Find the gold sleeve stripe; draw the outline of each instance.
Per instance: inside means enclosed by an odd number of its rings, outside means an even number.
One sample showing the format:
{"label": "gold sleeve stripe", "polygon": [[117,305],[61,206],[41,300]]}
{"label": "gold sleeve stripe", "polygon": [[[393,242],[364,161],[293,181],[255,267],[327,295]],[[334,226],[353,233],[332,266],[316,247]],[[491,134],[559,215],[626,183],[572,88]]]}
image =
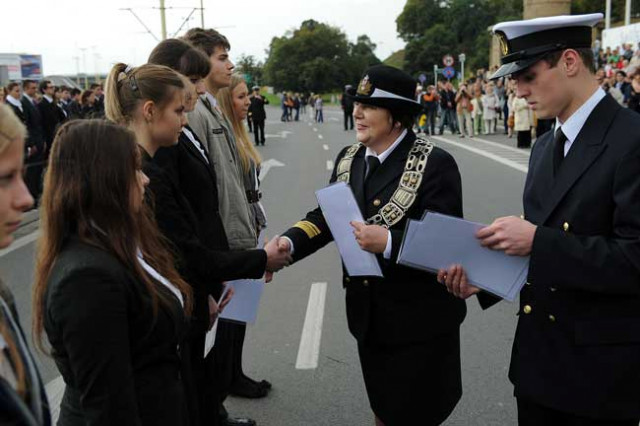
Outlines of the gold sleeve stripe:
{"label": "gold sleeve stripe", "polygon": [[311,222],[307,221],[299,221],[292,227],[298,228],[305,232],[310,239],[311,239],[321,234],[320,230],[316,225]]}

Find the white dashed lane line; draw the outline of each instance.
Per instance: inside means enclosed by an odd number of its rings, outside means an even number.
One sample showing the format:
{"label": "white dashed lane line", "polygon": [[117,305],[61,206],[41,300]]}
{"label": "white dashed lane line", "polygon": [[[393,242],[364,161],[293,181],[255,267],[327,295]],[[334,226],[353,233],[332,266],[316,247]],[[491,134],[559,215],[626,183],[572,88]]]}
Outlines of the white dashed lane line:
{"label": "white dashed lane line", "polygon": [[318,282],[312,284],[304,323],[296,363],[296,369],[315,369],[318,365],[320,347],[322,332],[327,286],[327,282]]}

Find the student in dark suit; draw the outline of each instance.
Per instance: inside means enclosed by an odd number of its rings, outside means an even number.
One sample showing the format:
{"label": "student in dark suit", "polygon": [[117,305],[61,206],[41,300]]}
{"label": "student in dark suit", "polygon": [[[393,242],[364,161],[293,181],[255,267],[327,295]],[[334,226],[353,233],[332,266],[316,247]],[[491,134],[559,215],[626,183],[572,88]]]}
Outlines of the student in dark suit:
{"label": "student in dark suit", "polygon": [[[636,426],[640,418],[640,242],[640,117],[620,105],[600,88],[596,80],[591,42],[592,27],[602,20],[602,14],[568,16],[498,24],[493,28],[502,40],[503,65],[492,78],[510,75],[517,81],[517,96],[525,98],[540,117],[556,119],[556,130],[541,136],[533,147],[524,192],[524,218],[504,217],[478,232],[482,245],[514,255],[530,257],[528,281],[521,292],[518,324],[514,341],[509,377],[515,387],[519,425]],[[468,282],[458,266],[447,273],[446,283],[455,294],[464,297],[476,291]]]}
{"label": "student in dark suit", "polygon": [[42,80],[39,84],[39,90],[42,95],[42,99],[37,105],[42,121],[43,136],[45,145],[45,161],[48,156],[56,131],[61,122],[61,112],[56,99],[56,88],[50,80]]}
{"label": "student in dark suit", "polygon": [[[23,106],[20,100],[20,84],[16,82],[13,82],[8,85],[6,89],[7,93],[6,100],[6,104],[11,107],[11,108],[22,124],[26,126],[27,124],[27,117]],[[25,145],[25,151],[28,151],[27,147]]]}
{"label": "student in dark suit", "polygon": [[[416,138],[411,129],[421,106],[414,99],[416,83],[413,78],[401,71],[387,66],[374,66],[367,70],[353,98],[358,143],[343,150],[338,156],[330,182],[342,181],[350,184],[363,216],[368,219],[367,224],[353,222],[355,238],[363,249],[376,254],[385,278],[355,277],[344,274],[343,285],[346,289],[347,318],[350,331],[356,339],[368,397],[378,425],[438,425],[447,418],[462,395],[461,382],[459,328],[466,314],[466,306],[447,292],[445,287],[437,283],[435,275],[401,266],[396,263],[407,219],[420,219],[426,209],[456,216],[462,216],[461,178],[455,161],[451,155],[427,141]],[[333,240],[331,233],[320,209],[316,209],[282,235],[280,242],[284,249],[291,250],[295,262],[305,258]],[[401,196],[402,187],[417,192],[413,200]]]}
{"label": "student in dark suit", "polygon": [[[20,325],[14,299],[7,287],[0,281],[0,357],[0,424],[5,425],[36,426],[49,426],[51,422],[47,399],[42,381]],[[0,180],[2,189],[0,195],[0,248],[4,249],[12,243],[14,231],[18,228],[23,212],[33,204],[33,200],[26,187],[22,178],[22,172],[26,129],[7,106],[0,105]],[[20,95],[14,92],[13,96]]]}
{"label": "student in dark suit", "polygon": [[21,101],[26,118],[28,134],[26,144],[28,153],[26,159],[25,183],[34,199],[34,207],[37,207],[39,198],[42,191],[42,173],[44,169],[44,154],[46,145],[45,142],[41,115],[37,106],[36,99],[37,83],[32,80],[25,80],[23,83],[23,95]]}
{"label": "student in dark suit", "polygon": [[268,99],[260,94],[260,86],[253,86],[253,96],[251,97],[250,114],[251,119],[253,123],[255,144],[256,146],[265,144],[265,136],[264,132],[266,117],[265,105],[269,104]]}
{"label": "student in dark suit", "polygon": [[[204,357],[205,334],[212,326],[218,309],[216,301],[222,305],[226,302],[221,300],[224,280],[243,278],[258,278],[264,275],[266,268],[273,271],[273,253],[277,253],[276,240],[265,250],[229,251],[220,218],[216,218],[217,206],[215,178],[208,165],[193,156],[188,145],[185,159],[181,149],[174,150],[185,125],[185,85],[190,82],[166,66],[147,64],[134,69],[118,63],[109,75],[107,82],[108,99],[106,107],[107,118],[134,129],[142,152],[143,169],[150,178],[150,202],[154,207],[155,215],[162,233],[172,242],[178,256],[178,267],[193,287],[195,308],[188,336],[183,347],[184,366],[183,371],[187,386],[188,402],[192,424],[212,425],[218,419],[213,386],[217,378],[208,373]],[[154,52],[177,43],[198,54],[191,46],[181,40],[165,40]],[[186,195],[190,195],[199,191],[200,198],[194,208]],[[160,162],[156,157],[163,148],[165,153]],[[191,180],[183,186],[179,183],[181,178]],[[139,105],[143,105],[143,116],[138,113]],[[158,59],[152,54],[151,61]],[[194,92],[192,98],[198,99]]]}
{"label": "student in dark suit", "polygon": [[141,161],[134,133],[106,121],[73,120],[62,127],[53,146],[46,176],[42,205],[43,216],[34,291],[34,338],[42,345],[42,331],[46,331],[53,357],[66,385],[58,426],[108,425],[188,425],[180,370],[180,345],[191,309],[191,289],[176,272],[171,252],[164,244],[150,212],[143,200],[148,179],[141,170]]}

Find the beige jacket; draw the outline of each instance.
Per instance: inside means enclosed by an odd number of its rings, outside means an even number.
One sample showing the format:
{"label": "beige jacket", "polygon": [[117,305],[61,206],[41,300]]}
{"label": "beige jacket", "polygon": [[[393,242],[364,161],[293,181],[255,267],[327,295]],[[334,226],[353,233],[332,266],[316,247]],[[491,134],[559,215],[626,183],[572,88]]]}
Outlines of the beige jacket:
{"label": "beige jacket", "polygon": [[229,123],[218,108],[209,108],[201,96],[197,103],[195,110],[187,114],[189,124],[204,145],[210,161],[216,172],[220,214],[231,250],[254,249],[257,244],[256,230],[245,190],[243,174],[237,152],[235,139]]}

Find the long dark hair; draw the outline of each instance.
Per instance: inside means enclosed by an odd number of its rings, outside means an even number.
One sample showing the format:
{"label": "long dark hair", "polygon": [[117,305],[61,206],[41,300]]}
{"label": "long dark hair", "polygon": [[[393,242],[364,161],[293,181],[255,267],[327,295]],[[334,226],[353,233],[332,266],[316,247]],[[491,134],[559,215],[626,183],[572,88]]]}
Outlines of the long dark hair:
{"label": "long dark hair", "polygon": [[210,72],[211,66],[208,57],[200,50],[196,48],[186,41],[179,39],[166,39],[161,42],[154,48],[149,57],[148,63],[166,66],[185,76],[189,77],[196,76],[202,78],[207,77]]}
{"label": "long dark hair", "polygon": [[77,236],[84,242],[98,247],[112,254],[138,279],[144,283],[153,301],[154,317],[157,313],[159,304],[166,305],[171,303],[168,296],[158,290],[159,284],[144,271],[137,259],[137,250],[141,250],[145,261],[179,289],[184,296],[186,314],[191,312],[191,289],[175,270],[175,261],[158,229],[151,212],[145,202],[137,212],[132,205],[132,193],[136,187],[137,171],[141,169],[141,160],[134,134],[126,128],[101,120],[75,120],[67,123],[60,128],[54,141],[44,182],[40,223],[42,235],[38,245],[33,302],[33,332],[38,347],[43,350],[42,339],[44,308],[44,297],[52,268],[68,236]]}

